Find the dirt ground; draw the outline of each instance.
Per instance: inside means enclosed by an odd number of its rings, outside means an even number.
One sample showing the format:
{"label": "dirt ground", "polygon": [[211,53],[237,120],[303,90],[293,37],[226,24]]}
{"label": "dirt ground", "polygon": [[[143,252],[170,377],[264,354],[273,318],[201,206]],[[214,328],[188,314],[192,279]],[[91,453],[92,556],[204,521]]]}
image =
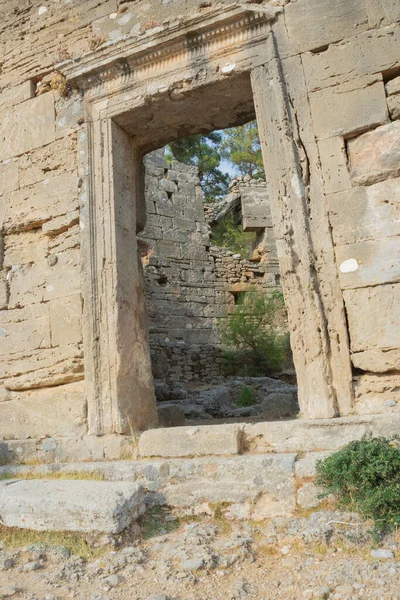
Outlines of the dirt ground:
{"label": "dirt ground", "polygon": [[310,515],[289,519],[281,517],[262,523],[229,522],[222,518],[197,518],[182,520],[164,511],[155,511],[122,536],[114,538],[66,535],[63,546],[63,534],[44,534],[0,530],[3,549],[0,555],[0,598],[12,598],[31,600],[63,600],[69,598],[80,600],[232,600],[244,598],[251,600],[295,600],[306,598],[400,600],[400,543],[395,534],[375,544],[368,530],[369,525],[362,522],[354,515],[323,509]]}

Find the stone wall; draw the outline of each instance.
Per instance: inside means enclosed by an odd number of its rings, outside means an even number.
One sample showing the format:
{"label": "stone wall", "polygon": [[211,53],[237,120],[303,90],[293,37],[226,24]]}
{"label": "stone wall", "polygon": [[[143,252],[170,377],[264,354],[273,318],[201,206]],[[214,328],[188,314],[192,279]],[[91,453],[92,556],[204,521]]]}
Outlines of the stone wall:
{"label": "stone wall", "polygon": [[[355,379],[356,412],[389,412],[399,410],[399,305],[400,276],[398,256],[399,140],[399,3],[393,0],[281,0],[262,3],[261,9],[272,14],[271,24],[287,94],[290,124],[284,132],[302,169],[292,177],[292,188],[299,193],[295,208],[287,199],[287,185],[273,207],[282,277],[285,282],[293,329],[296,324],[296,357],[305,381],[310,381],[308,369],[330,383],[329,370],[343,374],[340,352],[347,356],[345,335],[337,333],[344,298]],[[88,178],[86,130],[82,93],[70,89],[59,71],[59,63],[70,58],[77,59],[98,48],[122,44],[129,35],[149,43],[164,31],[174,32],[190,17],[206,18],[216,7],[196,0],[126,2],[122,0],[55,1],[9,0],[0,6],[0,218],[1,240],[0,265],[0,435],[5,439],[53,436],[82,436],[86,431],[86,403],[81,318],[83,286],[88,276],[80,245],[84,238],[80,217],[87,217]],[[198,250],[196,274],[206,291],[211,270],[206,254],[203,225],[199,220],[199,229],[189,230],[190,242],[164,239],[163,253],[171,244],[186,245],[182,260],[193,260],[189,252]],[[308,333],[319,305],[323,332],[310,342]],[[189,303],[198,306],[197,282],[190,286],[190,268],[184,290]],[[256,65],[257,107],[272,87],[261,88],[261,69]],[[199,326],[216,316],[203,314],[192,315],[204,337],[211,328]],[[278,161],[272,168],[280,179],[287,177],[287,168]],[[144,80],[149,98],[154,93],[150,68]],[[308,411],[316,418],[324,390]],[[228,71],[213,71],[209,83],[229,75]],[[177,96],[191,84],[187,79],[173,91]],[[336,271],[331,265],[331,236],[335,246]],[[293,316],[303,314],[304,327],[300,330]],[[307,197],[300,195],[298,175],[307,190]],[[301,229],[301,215],[307,215],[308,230]],[[175,319],[174,328],[192,337]],[[347,389],[344,415],[352,397]],[[210,128],[209,114],[203,116],[205,128]],[[194,81],[208,74],[192,72]],[[342,295],[335,292],[339,276]],[[308,388],[301,381],[305,399]]]}
{"label": "stone wall", "polygon": [[[199,182],[197,168],[174,162],[170,167],[161,152],[148,154],[145,160],[146,172],[146,226],[140,237],[140,243],[145,273],[153,370],[154,378],[176,381],[209,381],[224,374],[218,331],[218,322],[233,310],[239,294],[255,287],[266,292],[279,287],[279,268],[276,258],[276,249],[272,236],[270,252],[265,251],[263,222],[256,227],[260,237],[260,243],[253,253],[257,260],[249,260],[224,248],[210,245],[211,228],[206,221],[202,192]],[[240,208],[251,207],[252,203],[264,204],[264,212],[269,213],[268,223],[271,236],[272,226],[265,183],[251,186],[243,182],[241,186],[234,182],[227,203],[234,197]],[[219,206],[217,202],[213,207],[215,212]],[[206,211],[210,215],[210,207],[206,205]],[[221,202],[222,209],[227,202]]]}

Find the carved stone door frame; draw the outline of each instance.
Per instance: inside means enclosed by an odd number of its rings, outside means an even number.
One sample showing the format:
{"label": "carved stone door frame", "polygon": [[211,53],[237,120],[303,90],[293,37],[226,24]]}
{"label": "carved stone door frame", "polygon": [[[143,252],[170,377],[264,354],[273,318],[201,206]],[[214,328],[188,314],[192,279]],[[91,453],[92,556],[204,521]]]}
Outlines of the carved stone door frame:
{"label": "carved stone door frame", "polygon": [[[216,85],[242,73],[251,78],[251,82],[270,194],[283,286],[287,302],[294,359],[298,377],[300,406],[304,416],[312,418],[331,417],[350,413],[352,400],[351,373],[346,324],[331,240],[323,240],[328,249],[319,265],[308,206],[309,185],[300,154],[298,127],[290,108],[289,89],[281,60],[273,24],[278,19],[281,8],[265,8],[257,12],[235,6],[208,13],[204,16],[142,38],[106,45],[74,62],[70,61],[60,66],[68,81],[84,93],[87,135],[80,148],[82,180],[81,209],[82,244],[82,278],[84,301],[85,378],[87,389],[89,432],[93,434],[128,433],[130,428],[140,430],[157,422],[150,360],[142,275],[137,252],[136,233],[145,227],[143,154],[169,141],[165,132],[147,134],[141,117],[152,102],[162,102],[173,94],[185,95],[203,87]],[[138,123],[138,135],[127,134],[125,124],[133,120]],[[329,228],[323,197],[316,200]],[[330,296],[322,292],[326,272],[329,276]]]}

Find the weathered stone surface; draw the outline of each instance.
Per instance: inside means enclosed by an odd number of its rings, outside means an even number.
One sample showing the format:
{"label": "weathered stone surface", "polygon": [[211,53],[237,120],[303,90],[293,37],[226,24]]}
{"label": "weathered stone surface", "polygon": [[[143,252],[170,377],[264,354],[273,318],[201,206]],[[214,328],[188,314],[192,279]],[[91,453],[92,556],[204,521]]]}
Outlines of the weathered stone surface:
{"label": "weathered stone surface", "polygon": [[71,295],[75,295],[80,292],[81,284],[79,279],[80,259],[80,255],[78,250],[72,250],[57,255],[57,260],[55,264],[49,264],[48,260],[42,260],[30,265],[25,265],[13,272],[10,278],[10,306],[13,307],[42,302],[52,299],[66,297]]}
{"label": "weathered stone surface", "polygon": [[0,160],[8,159],[54,141],[55,137],[54,102],[54,98],[52,93],[48,93],[25,102],[16,106],[12,109],[6,109],[0,113]]}
{"label": "weathered stone surface", "polygon": [[12,106],[33,98],[35,94],[35,87],[32,81],[29,80],[19,85],[11,87],[1,92],[0,97],[0,107]]}
{"label": "weathered stone surface", "polygon": [[400,27],[389,27],[381,30],[369,31],[349,38],[344,42],[330,45],[325,51],[317,53],[308,52],[302,55],[302,60],[304,67],[308,89],[312,91],[333,86],[362,77],[395,68],[400,65],[400,61],[397,50],[400,40]]}
{"label": "weathered stone surface", "polygon": [[368,14],[368,18],[371,26],[375,27],[389,24],[400,20],[400,7],[397,0],[382,0],[378,3],[374,0],[366,0],[366,5]]}
{"label": "weathered stone surface", "polygon": [[79,223],[79,210],[74,210],[45,222],[42,227],[42,231],[44,235],[53,236],[62,233],[71,227]]}
{"label": "weathered stone surface", "polygon": [[389,177],[396,177],[400,175],[400,122],[393,122],[366,133],[348,142],[348,152],[350,167],[350,171],[353,182],[358,185],[365,185],[378,182]]}
{"label": "weathered stone surface", "polygon": [[30,264],[39,260],[44,260],[47,248],[46,239],[41,233],[41,229],[35,229],[27,231],[6,235],[4,241],[4,267],[9,268],[26,264]]}
{"label": "weathered stone surface", "polygon": [[17,189],[19,184],[18,175],[18,164],[16,160],[7,159],[0,163],[0,197],[12,191]]}
{"label": "weathered stone surface", "polygon": [[13,480],[0,485],[0,507],[3,525],[7,527],[16,527],[42,531],[72,531],[118,533],[127,527],[145,511],[143,490],[140,485],[133,483],[89,481]]}
{"label": "weathered stone surface", "polygon": [[370,431],[375,435],[392,435],[397,429],[400,423],[400,414],[387,416],[356,416],[333,419],[325,419],[310,421],[295,420],[289,421],[259,423],[254,425],[248,424],[244,426],[244,442],[250,450],[261,452],[298,452],[302,451],[311,452],[328,450],[333,452],[353,440],[359,439],[366,433]]}
{"label": "weathered stone surface", "polygon": [[185,411],[183,407],[172,403],[170,403],[163,406],[158,406],[157,410],[158,414],[158,420],[161,427],[170,427],[183,426],[185,423]]}
{"label": "weathered stone surface", "polygon": [[388,107],[390,115],[392,120],[399,119],[400,115],[400,94],[397,95],[388,97]]}
{"label": "weathered stone surface", "polygon": [[[348,289],[371,286],[388,283],[394,283],[400,281],[400,238],[391,238],[387,239],[365,241],[338,247],[335,249],[339,270],[342,289]],[[341,268],[344,262],[351,259],[355,259],[359,265],[356,270],[348,272],[343,272]]]}
{"label": "weathered stone surface", "polygon": [[[319,139],[352,134],[381,125],[388,121],[388,112],[384,86],[382,81],[376,81],[372,83],[371,79],[367,81],[356,81],[323,90],[313,92],[309,94],[314,130],[316,135]],[[354,142],[350,141],[348,147]]]}
{"label": "weathered stone surface", "polygon": [[371,371],[375,373],[382,373],[396,370],[400,371],[400,350],[397,349],[384,351],[377,348],[366,350],[366,351],[354,353],[351,356],[352,364],[358,369],[365,371]]}
{"label": "weathered stone surface", "polygon": [[0,274],[0,310],[6,309],[8,304],[9,293],[8,284],[5,274]]}
{"label": "weathered stone surface", "polygon": [[75,173],[68,173],[51,178],[47,178],[31,187],[26,187],[19,190],[8,195],[6,199],[7,205],[7,210],[4,222],[4,228],[6,232],[19,231],[40,227],[45,222],[60,215],[65,215],[73,210],[78,208],[78,202],[77,198],[78,190],[78,180]]}
{"label": "weathered stone surface", "polygon": [[83,355],[82,348],[74,343],[60,347],[35,350],[13,354],[2,360],[0,368],[0,378],[4,379],[5,386],[11,390],[25,390],[55,386],[83,379]]}
{"label": "weathered stone surface", "polygon": [[315,476],[316,472],[316,466],[318,461],[323,460],[331,453],[327,451],[325,452],[312,452],[308,453],[302,458],[296,460],[295,467],[295,476],[301,479],[304,478],[310,478]]}
{"label": "weathered stone surface", "polygon": [[25,439],[28,433],[31,438],[38,438],[49,436],[71,436],[86,433],[86,403],[83,382],[76,382],[62,387],[54,388],[46,388],[19,393],[17,399],[13,399],[9,402],[0,402],[0,420],[2,424],[1,432],[4,439]]}
{"label": "weathered stone surface", "polygon": [[76,93],[67,98],[62,98],[57,101],[55,105],[56,113],[56,139],[72,133],[79,127],[79,122],[83,121],[84,117],[84,113],[83,98],[77,93]]}
{"label": "weathered stone surface", "polygon": [[152,456],[177,457],[183,456],[210,455],[212,454],[219,455],[239,454],[240,448],[241,428],[237,425],[216,425],[211,427],[205,426],[181,427],[170,429],[155,429],[144,432],[140,437],[139,442],[139,453],[141,457]]}
{"label": "weathered stone surface", "polygon": [[[400,373],[382,374],[365,373],[356,377],[354,383],[357,413],[362,414],[399,413],[400,409]],[[394,426],[393,433],[396,433],[395,421]],[[395,418],[393,414],[391,418]]]}
{"label": "weathered stone surface", "polygon": [[319,495],[321,492],[316,485],[310,482],[307,482],[299,488],[297,492],[297,502],[301,508],[306,509],[315,508],[320,502]]}
{"label": "weathered stone surface", "polygon": [[329,194],[352,188],[347,165],[347,159],[345,151],[345,144],[340,136],[332,138],[319,140],[318,145],[324,182],[325,192]]}
{"label": "weathered stone surface", "polygon": [[52,346],[60,346],[68,344],[78,343],[82,341],[81,319],[82,317],[82,299],[80,294],[58,298],[51,301],[50,306],[50,316],[51,336]]}
{"label": "weathered stone surface", "polygon": [[[21,188],[32,185],[49,178],[49,175],[60,175],[64,173],[76,171],[77,142],[76,135],[69,135],[43,147],[34,150],[18,158],[19,183]],[[58,188],[58,182],[54,181],[54,187]]]}
{"label": "weathered stone surface", "polygon": [[297,2],[288,4],[285,9],[285,19],[289,37],[297,52],[302,52],[319,49],[331,43],[354,35],[358,32],[367,30],[367,15],[364,2],[360,0],[338,0],[334,2],[327,0],[301,0]]}
{"label": "weathered stone surface", "polygon": [[329,214],[335,245],[352,244],[366,240],[378,240],[382,238],[400,236],[400,179],[394,178],[371,185],[358,187],[336,194],[330,194],[328,198]]}
{"label": "weathered stone surface", "polygon": [[357,352],[375,348],[386,350],[398,348],[398,341],[400,337],[400,284],[377,286],[343,291],[349,325],[351,348],[353,352]]}
{"label": "weathered stone surface", "polygon": [[27,351],[50,346],[50,329],[49,306],[45,304],[39,304],[20,309],[8,310],[0,311],[0,355],[7,355],[23,351]]}

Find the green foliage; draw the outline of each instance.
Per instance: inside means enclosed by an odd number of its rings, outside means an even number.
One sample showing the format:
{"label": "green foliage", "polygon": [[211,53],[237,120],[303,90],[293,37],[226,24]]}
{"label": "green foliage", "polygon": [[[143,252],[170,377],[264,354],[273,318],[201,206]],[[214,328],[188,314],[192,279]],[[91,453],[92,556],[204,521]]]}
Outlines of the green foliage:
{"label": "green foliage", "polygon": [[211,202],[220,199],[226,195],[228,191],[229,176],[221,171],[219,167],[221,161],[221,157],[218,147],[222,141],[222,134],[216,131],[205,135],[198,135],[182,138],[170,144],[166,156],[167,159],[174,159],[182,163],[198,167],[200,182],[204,195],[205,202]]}
{"label": "green foliage", "polygon": [[213,245],[225,248],[235,253],[241,254],[245,259],[249,256],[256,238],[256,234],[253,232],[243,232],[241,225],[235,225],[232,214],[225,218],[217,225],[214,228],[211,234],[211,242]]}
{"label": "green foliage", "polygon": [[248,407],[253,406],[256,402],[256,396],[255,391],[245,385],[243,385],[241,390],[240,395],[236,403],[237,407]]}
{"label": "green foliage", "polygon": [[225,319],[220,319],[219,330],[221,342],[227,349],[224,354],[232,374],[260,376],[279,371],[287,362],[289,358],[287,334],[278,333],[275,324],[278,314],[284,307],[284,300],[282,292],[276,290],[269,294],[253,291],[247,292],[241,296],[234,312]]}
{"label": "green foliage", "polygon": [[373,519],[375,523],[374,531],[375,535],[380,535],[395,528],[400,526],[400,450],[397,436],[389,439],[382,437],[374,437],[370,434],[365,436],[360,440],[351,442],[341,450],[331,455],[317,464],[317,483],[325,489],[327,494],[331,493],[335,495],[341,504],[360,513],[367,518]]}
{"label": "green foliage", "polygon": [[232,163],[236,168],[238,174],[243,175],[249,175],[253,178],[265,177],[263,162],[256,120],[241,126],[229,129],[224,131],[220,150],[222,158]]}

